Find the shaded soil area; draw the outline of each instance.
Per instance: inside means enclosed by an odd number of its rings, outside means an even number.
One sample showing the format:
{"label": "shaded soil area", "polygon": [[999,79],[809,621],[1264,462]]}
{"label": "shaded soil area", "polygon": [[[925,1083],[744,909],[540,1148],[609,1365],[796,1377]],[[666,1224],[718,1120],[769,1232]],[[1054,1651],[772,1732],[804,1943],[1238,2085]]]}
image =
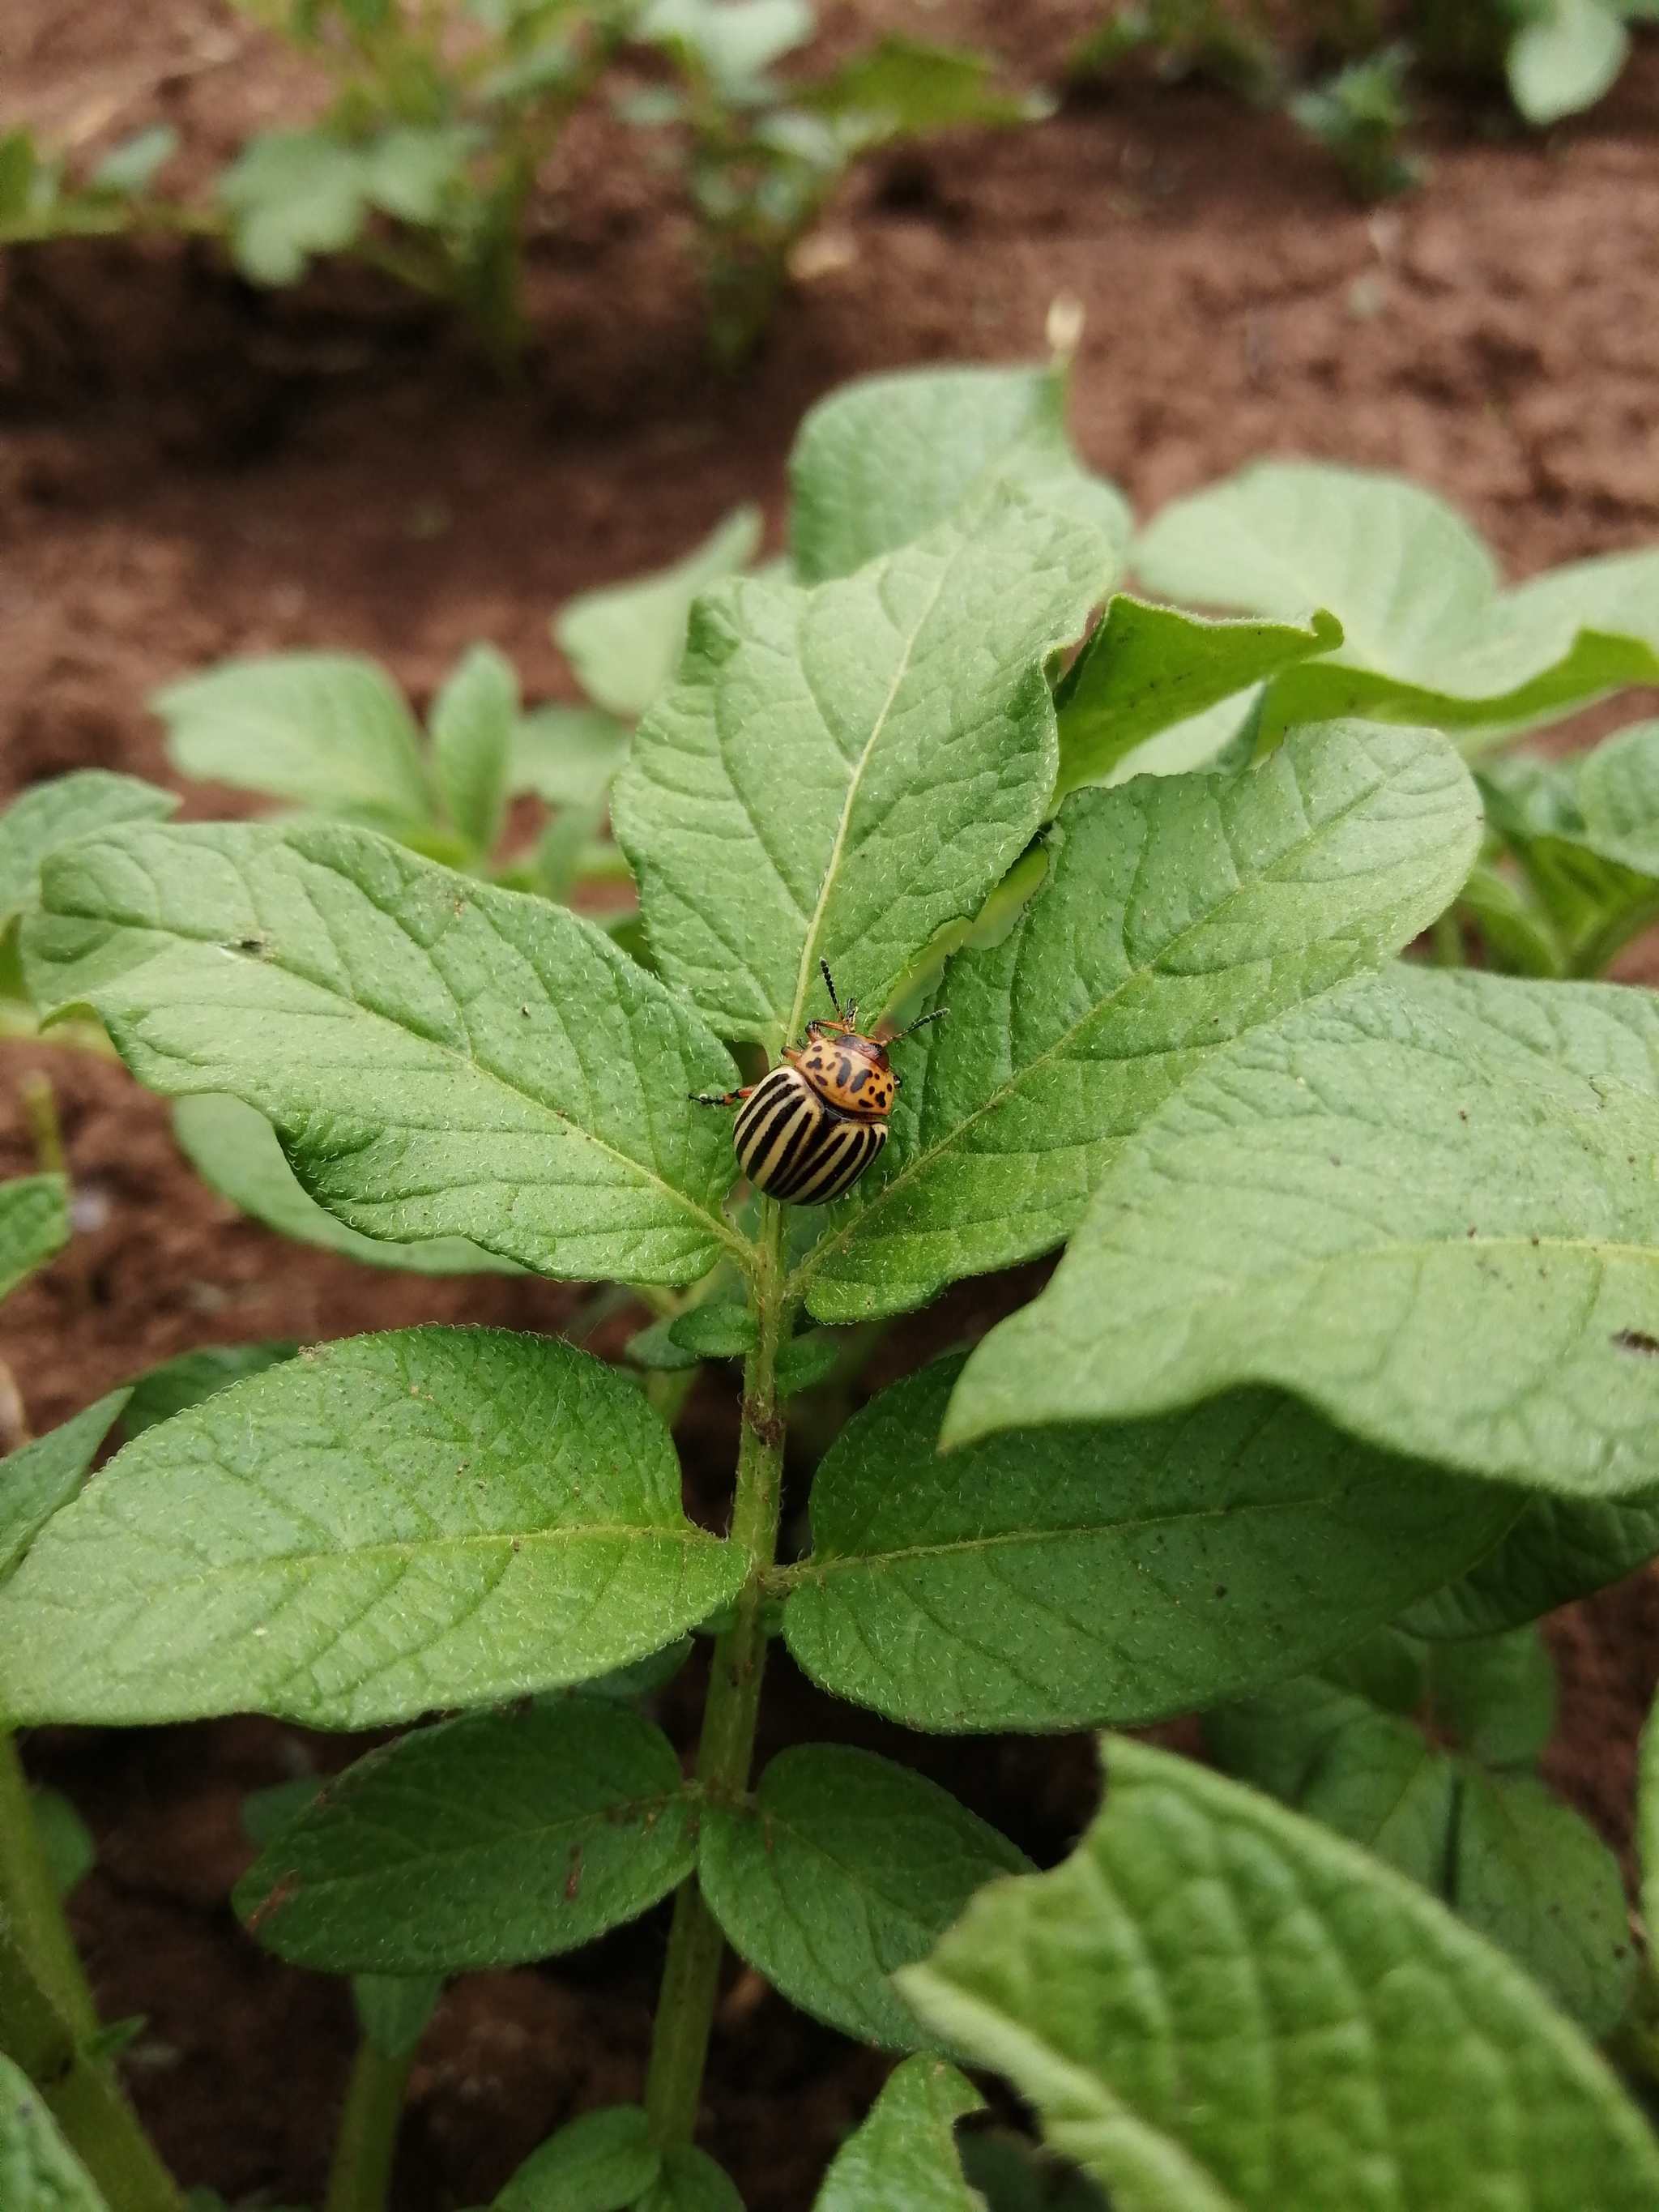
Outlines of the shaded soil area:
{"label": "shaded soil area", "polygon": [[[781,537],[784,455],[803,409],[844,377],[895,364],[1035,355],[1050,300],[1070,291],[1087,310],[1074,393],[1079,444],[1146,512],[1257,453],[1309,454],[1407,470],[1466,508],[1514,574],[1649,540],[1659,525],[1659,50],[1646,47],[1604,106],[1546,139],[1489,144],[1441,131],[1427,188],[1380,214],[1356,210],[1323,157],[1277,124],[1198,86],[1078,96],[1041,128],[908,154],[855,177],[828,218],[816,276],[791,284],[758,359],[736,380],[706,368],[691,238],[679,190],[605,112],[582,119],[550,167],[530,264],[537,355],[518,386],[499,386],[465,336],[359,271],[327,269],[289,295],[255,294],[205,252],[168,243],[64,246],[11,259],[0,276],[0,798],[67,768],[110,765],[169,781],[146,695],[172,675],[228,654],[317,645],[373,652],[422,705],[459,649],[485,637],[514,656],[531,698],[575,696],[546,625],[566,595],[674,557],[739,499],[759,500]],[[106,2015],[147,2017],[125,2064],[137,2099],[179,2175],[251,2206],[319,2203],[353,2033],[343,1990],[267,1960],[234,1924],[226,1893],[251,1856],[238,1820],[246,1790],[344,1763],[359,1747],[259,1720],[143,1733],[42,1732],[25,1747],[32,1771],[68,1790],[100,1843],[74,1911]],[[435,1319],[559,1331],[581,1292],[526,1279],[403,1277],[282,1243],[203,1191],[173,1146],[166,1109],[108,1060],[33,1042],[0,1048],[0,1173],[31,1165],[18,1085],[31,1068],[51,1073],[87,1226],[66,1255],[0,1309],[0,1347],[39,1430],[158,1360],[201,1343],[324,1338]],[[544,1969],[464,1978],[444,1997],[417,2060],[395,2192],[397,2212],[449,2212],[484,2201],[550,2125],[637,2091],[666,1923],[662,1913]],[[304,111],[318,88],[210,0],[130,10],[110,0],[14,0],[0,23],[0,125],[25,114],[89,154],[158,118],[182,131],[181,177],[205,178],[249,126]],[[703,2136],[757,2212],[798,2212],[885,2065],[796,2015],[752,1976],[730,1970],[713,2050]],[[1628,1846],[1636,1737],[1659,1673],[1659,1581],[1644,1575],[1552,1623],[1564,1699],[1549,1776],[1621,1849]],[[1094,1803],[1094,1755],[1085,1741],[914,1741],[814,1692],[778,1656],[763,1747],[815,1735],[871,1744],[921,1765],[1044,1861],[1062,1854]],[[1052,72],[1092,5],[842,3],[823,12],[843,44],[883,26],[993,45],[1026,77]],[[679,1426],[691,1510],[719,1526],[737,1441],[729,1385],[703,1379]],[[1034,1275],[963,1289],[883,1345],[872,1387],[1030,1296]],[[660,1700],[662,1722],[684,1746],[696,1723],[696,1664]],[[246,811],[245,795],[195,789],[187,812]],[[617,1316],[592,1341],[612,1356],[642,1316]],[[792,1446],[793,1503],[804,1498],[812,1437]]]}

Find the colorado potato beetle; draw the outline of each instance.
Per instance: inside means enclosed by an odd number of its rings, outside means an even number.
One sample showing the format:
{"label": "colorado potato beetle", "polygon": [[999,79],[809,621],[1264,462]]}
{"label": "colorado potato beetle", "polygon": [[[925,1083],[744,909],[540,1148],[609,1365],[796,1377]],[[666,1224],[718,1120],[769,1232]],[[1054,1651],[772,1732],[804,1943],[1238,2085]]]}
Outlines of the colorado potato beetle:
{"label": "colorado potato beetle", "polygon": [[804,1042],[785,1047],[781,1060],[758,1085],[723,1094],[693,1094],[696,1103],[714,1106],[741,1104],[733,1131],[734,1149],[747,1177],[759,1190],[782,1203],[823,1205],[846,1194],[876,1158],[888,1139],[887,1121],[901,1079],[890,1067],[887,1047],[946,1012],[939,1008],[903,1030],[869,1036],[859,1031],[855,1002],[841,1007],[827,963],[820,962],[836,1019],[808,1021]]}

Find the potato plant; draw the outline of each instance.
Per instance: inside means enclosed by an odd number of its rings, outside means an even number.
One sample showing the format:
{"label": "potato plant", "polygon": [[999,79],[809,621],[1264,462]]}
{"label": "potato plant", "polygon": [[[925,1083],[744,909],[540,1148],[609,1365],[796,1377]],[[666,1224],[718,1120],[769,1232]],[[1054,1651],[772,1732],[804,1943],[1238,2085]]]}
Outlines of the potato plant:
{"label": "potato plant", "polygon": [[[673,678],[643,713],[611,806],[641,901],[637,952],[572,908],[345,817],[174,826],[143,787],[51,786],[14,842],[18,974],[47,1019],[97,1020],[139,1079],[179,1101],[230,1097],[260,1119],[307,1200],[358,1237],[401,1249],[440,1238],[544,1275],[635,1285],[683,1361],[740,1361],[740,1441],[723,1528],[687,1519],[672,1431],[637,1380],[558,1339],[435,1327],[360,1337],[151,1391],[153,1418],[85,1486],[100,1408],[0,1465],[0,1526],[16,1528],[0,1598],[0,1712],[9,1724],[146,1725],[240,1711],[398,1735],[320,1788],[249,1808],[261,1854],[234,1900],[250,1933],[285,1960],[354,1978],[365,2031],[330,2186],[330,2212],[379,2212],[411,2045],[446,1976],[554,1956],[674,1899],[642,2096],[560,2128],[501,2190],[498,2212],[725,2212],[737,2191],[695,2140],[718,1981],[728,1948],[805,2012],[904,2060],[823,2179],[820,2212],[1018,2206],[1038,2186],[1123,2212],[1647,2209],[1659,2197],[1659,2146],[1613,2066],[1652,2074],[1658,2010],[1608,1849],[1536,1778],[1553,1701],[1534,1623],[1659,1553],[1659,1019],[1645,991],[1401,958],[1454,908],[1483,851],[1482,792],[1461,751],[1653,674],[1643,556],[1564,571],[1509,593],[1461,523],[1395,483],[1322,469],[1261,471],[1160,516],[1130,554],[1127,510],[1067,447],[1058,370],[875,378],[815,409],[795,447],[787,567],[703,589]],[[178,2212],[173,2186],[132,2138],[98,2032],[47,1965],[68,1947],[21,1794],[0,1808],[13,2011],[0,2014],[21,2212]],[[918,1732],[1103,1730],[1103,1807],[1070,1860],[1044,1872],[934,1783],[862,1749],[799,1742],[753,1771],[771,1644],[826,1691]],[[726,1107],[831,1009],[825,971],[877,1042],[901,1080],[877,1163],[833,1206],[794,1206],[740,1184]],[[988,1334],[878,1391],[817,1461],[803,1542],[781,1540],[790,1418],[848,1332],[920,1310],[951,1284],[1060,1250],[1048,1286]],[[688,1770],[647,1709],[700,1638],[708,1650],[700,1735]],[[1048,2147],[983,2125],[964,2063],[1005,2076]],[[1210,1766],[1121,1733],[1197,1711]],[[467,792],[501,748],[460,716],[445,775]],[[1148,587],[1243,614],[1216,620],[1112,589],[1127,557]]]}

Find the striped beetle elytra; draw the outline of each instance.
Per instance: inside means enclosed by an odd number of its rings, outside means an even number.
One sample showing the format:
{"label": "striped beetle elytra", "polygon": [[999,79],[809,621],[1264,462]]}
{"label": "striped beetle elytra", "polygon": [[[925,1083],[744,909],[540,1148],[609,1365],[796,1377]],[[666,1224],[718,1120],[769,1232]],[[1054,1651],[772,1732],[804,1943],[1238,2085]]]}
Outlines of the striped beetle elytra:
{"label": "striped beetle elytra", "polygon": [[696,1103],[712,1106],[740,1105],[733,1132],[734,1148],[746,1176],[757,1189],[783,1204],[823,1204],[847,1194],[876,1158],[888,1140],[887,1121],[900,1080],[889,1062],[888,1047],[948,1011],[939,1008],[902,1031],[869,1035],[859,1030],[855,1002],[842,1007],[826,962],[819,962],[836,1018],[809,1020],[802,1044],[786,1046],[781,1060],[757,1085],[723,1094],[692,1094]]}

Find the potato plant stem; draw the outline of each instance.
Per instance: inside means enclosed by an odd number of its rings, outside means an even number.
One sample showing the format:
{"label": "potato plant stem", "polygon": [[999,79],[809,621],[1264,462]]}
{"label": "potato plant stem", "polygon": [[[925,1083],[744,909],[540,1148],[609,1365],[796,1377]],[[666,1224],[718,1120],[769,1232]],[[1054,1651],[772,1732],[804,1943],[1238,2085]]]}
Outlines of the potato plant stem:
{"label": "potato plant stem", "polygon": [[386,2054],[367,2033],[361,2039],[349,2084],[327,2186],[325,2212],[386,2212],[406,2087],[415,2053],[414,2045],[398,2057]]}
{"label": "potato plant stem", "polygon": [[[744,1368],[741,1438],[737,1470],[731,1540],[746,1548],[751,1563],[731,1623],[715,1641],[696,1771],[697,1781],[709,1799],[734,1799],[748,1787],[766,1653],[763,1580],[774,1563],[780,1515],[784,1431],[775,1383],[777,1354],[788,1333],[790,1313],[783,1289],[781,1207],[763,1200],[753,1286],[758,1333]],[[723,1935],[704,1902],[695,1871],[678,1892],[654,2028],[646,2096],[653,2139],[661,2148],[687,2143],[695,2133],[723,1946]]]}
{"label": "potato plant stem", "polygon": [[84,2165],[111,2212],[185,2212],[183,2200],[132,2112],[109,2063],[91,2054],[85,2037],[72,2028],[37,1980],[31,1961],[7,1912],[0,1911],[0,2046],[36,2085],[68,2143]]}
{"label": "potato plant stem", "polygon": [[12,1735],[0,1731],[0,1907],[34,1978],[70,2029],[81,2039],[96,2034],[99,2026],[95,2008],[65,1918],[58,1893],[33,1812],[27,1784]]}

